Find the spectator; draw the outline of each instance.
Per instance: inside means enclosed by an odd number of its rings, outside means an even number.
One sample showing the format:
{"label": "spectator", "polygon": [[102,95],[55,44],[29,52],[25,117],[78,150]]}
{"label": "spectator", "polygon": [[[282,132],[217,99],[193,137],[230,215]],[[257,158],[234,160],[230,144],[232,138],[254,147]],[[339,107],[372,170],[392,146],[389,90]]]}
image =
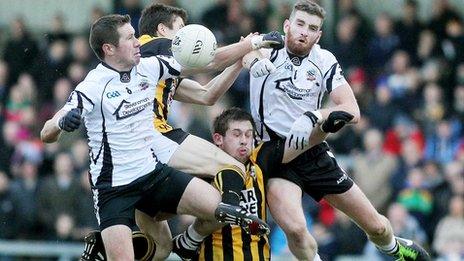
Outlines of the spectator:
{"label": "spectator", "polygon": [[373,205],[380,213],[384,213],[391,196],[391,188],[388,184],[391,177],[396,167],[397,161],[393,156],[384,153],[382,149],[383,140],[381,132],[375,129],[369,129],[364,136],[364,146],[365,152],[360,153],[354,157],[353,171],[353,175],[356,182],[361,189],[369,199]]}
{"label": "spectator", "polygon": [[447,107],[443,100],[443,93],[440,86],[434,83],[428,83],[424,88],[422,103],[418,109],[416,116],[420,120],[420,124],[421,124],[424,130],[425,135],[428,136],[436,132],[436,127],[439,121],[443,119],[447,112],[446,107]]}
{"label": "spectator", "polygon": [[428,27],[434,32],[438,39],[443,39],[446,35],[446,25],[448,21],[459,17],[458,13],[456,12],[454,8],[450,5],[448,0],[434,0],[432,9],[432,18],[429,22]]}
{"label": "spectator", "polygon": [[11,191],[12,197],[16,211],[15,212],[15,219],[16,231],[17,233],[15,237],[17,239],[43,239],[43,231],[38,219],[38,213],[37,202],[39,182],[37,170],[37,166],[35,163],[23,160],[20,165],[19,171],[11,186]]}
{"label": "spectator", "polygon": [[403,5],[402,12],[401,20],[395,24],[395,32],[399,37],[400,41],[399,48],[407,52],[411,57],[414,62],[416,59],[416,52],[419,40],[419,34],[424,28],[423,24],[419,21],[417,9],[417,4],[416,0],[406,0]]}
{"label": "spectator", "polygon": [[419,224],[415,218],[409,214],[407,209],[402,205],[398,203],[394,203],[389,206],[387,217],[391,222],[394,233],[400,237],[410,239],[422,245],[423,245],[427,242],[427,238],[424,230]]}
{"label": "spectator", "polygon": [[393,23],[389,15],[382,13],[376,17],[375,22],[375,36],[371,40],[368,45],[367,61],[369,65],[369,69],[373,74],[378,76],[382,71],[384,66],[387,62],[399,44],[399,37],[394,33],[393,28]]}
{"label": "spectator", "polygon": [[384,85],[379,85],[375,90],[375,96],[368,105],[365,114],[369,119],[371,124],[383,132],[387,131],[387,130],[392,124],[396,114],[398,113],[398,109],[392,101],[392,94],[390,89]]}
{"label": "spectator", "polygon": [[337,58],[342,67],[346,70],[356,67],[362,66],[365,61],[365,48],[362,43],[357,37],[357,22],[356,17],[350,15],[342,18],[337,25],[336,30],[336,36],[335,43],[331,49],[333,53]]}
{"label": "spectator", "polygon": [[398,202],[406,208],[419,222],[422,227],[427,227],[430,215],[433,205],[433,200],[432,195],[426,187],[424,174],[421,168],[416,168],[409,171],[407,178],[407,186],[405,189],[401,190],[398,196]]}
{"label": "spectator", "polygon": [[432,133],[426,136],[425,159],[439,162],[445,164],[452,161],[457,153],[459,146],[459,137],[457,136],[456,129],[453,129],[453,122],[448,120],[441,120],[438,124],[434,133]]}
{"label": "spectator", "polygon": [[57,40],[62,40],[66,42],[70,42],[71,34],[66,30],[65,21],[63,14],[57,13],[52,18],[50,29],[52,29],[45,34],[45,36],[47,41],[47,45]]}
{"label": "spectator", "polygon": [[392,198],[396,198],[400,190],[404,189],[406,185],[406,179],[407,175],[411,170],[420,166],[422,162],[422,151],[417,143],[410,139],[404,139],[401,143],[401,150],[400,154],[398,158],[398,166],[392,176],[390,183],[392,187],[393,191]]}
{"label": "spectator", "polygon": [[3,58],[8,65],[10,72],[9,78],[8,85],[9,86],[17,81],[17,79],[21,73],[29,71],[31,67],[31,64],[33,64],[39,53],[38,46],[37,42],[30,35],[25,25],[23,20],[20,18],[15,18],[10,24],[11,38],[7,42],[3,54],[4,54]]}
{"label": "spectator", "polygon": [[449,203],[449,208],[448,215],[441,219],[436,229],[433,243],[433,247],[439,257],[445,260],[460,260],[464,259],[464,198],[459,195],[455,195]]}
{"label": "spectator", "polygon": [[68,224],[58,224],[58,222],[64,222],[67,220],[59,220],[58,218],[63,215],[70,215],[73,224],[77,214],[76,211],[77,211],[76,207],[79,206],[79,199],[82,195],[80,193],[78,181],[74,172],[71,156],[66,153],[59,153],[56,157],[54,164],[54,172],[52,176],[47,177],[39,188],[39,194],[37,199],[38,207],[39,219],[47,231],[47,235],[51,235],[55,234],[57,226],[62,225],[70,225]]}
{"label": "spectator", "polygon": [[[402,103],[410,102],[414,104],[418,102],[416,102],[406,99],[408,93],[413,92],[417,89],[418,83],[418,74],[417,70],[410,65],[410,57],[408,53],[404,51],[395,51],[391,60],[391,74],[386,77],[386,82],[387,86],[391,91],[394,102],[396,101],[398,105],[402,105]],[[403,111],[407,111],[404,108]],[[402,106],[398,106],[401,108]]]}
{"label": "spectator", "polygon": [[419,41],[416,54],[418,61],[419,65],[423,65],[438,58],[442,57],[442,52],[435,34],[430,30],[422,30],[419,36]]}

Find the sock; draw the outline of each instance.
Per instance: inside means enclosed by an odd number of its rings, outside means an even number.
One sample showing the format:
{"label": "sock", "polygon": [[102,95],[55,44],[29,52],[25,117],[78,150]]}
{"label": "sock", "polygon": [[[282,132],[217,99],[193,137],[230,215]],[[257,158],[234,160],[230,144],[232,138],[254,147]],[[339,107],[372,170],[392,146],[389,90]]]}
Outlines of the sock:
{"label": "sock", "polygon": [[179,239],[178,243],[184,248],[191,250],[196,250],[200,245],[205,237],[200,235],[194,229],[192,224],[188,228],[182,235]]}
{"label": "sock", "polygon": [[396,253],[398,248],[398,244],[394,236],[392,236],[392,238],[390,242],[386,245],[382,246],[378,245],[377,246],[381,251],[387,254],[392,254]]}
{"label": "sock", "polygon": [[222,196],[222,202],[228,204],[238,206],[240,201],[240,194],[242,189],[244,185],[244,181],[243,177],[238,169],[230,168],[226,168],[217,173],[214,179],[214,184],[219,191],[221,192]]}
{"label": "sock", "polygon": [[322,260],[317,252],[314,258],[314,261],[322,261]]}

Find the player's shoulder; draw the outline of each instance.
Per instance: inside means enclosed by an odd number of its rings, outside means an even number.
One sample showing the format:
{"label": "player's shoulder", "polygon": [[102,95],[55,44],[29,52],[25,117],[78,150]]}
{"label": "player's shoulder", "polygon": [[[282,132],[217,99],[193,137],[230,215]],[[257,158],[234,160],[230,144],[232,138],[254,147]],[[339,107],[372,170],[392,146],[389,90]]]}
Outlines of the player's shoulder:
{"label": "player's shoulder", "polygon": [[321,47],[319,44],[315,44],[312,49],[309,58],[310,61],[315,64],[324,72],[328,70],[333,64],[337,63],[337,60],[334,54],[330,51]]}
{"label": "player's shoulder", "polygon": [[99,91],[97,90],[103,89],[108,82],[115,78],[115,72],[107,69],[102,64],[98,64],[96,68],[92,69],[86,76],[83,81],[79,83],[76,87],[76,91],[77,90],[88,93],[97,92]]}
{"label": "player's shoulder", "polygon": [[144,35],[140,37],[140,40],[142,44],[141,49],[140,47],[142,57],[148,57],[156,55],[172,55],[171,46],[171,44],[172,40],[164,37],[153,37],[145,35]]}

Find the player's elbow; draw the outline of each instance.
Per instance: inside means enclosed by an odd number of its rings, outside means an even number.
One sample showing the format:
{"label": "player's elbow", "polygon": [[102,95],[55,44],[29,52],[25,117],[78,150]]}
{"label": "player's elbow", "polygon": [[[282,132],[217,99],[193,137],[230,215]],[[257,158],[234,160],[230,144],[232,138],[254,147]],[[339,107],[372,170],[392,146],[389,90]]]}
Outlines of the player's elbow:
{"label": "player's elbow", "polygon": [[353,117],[354,116],[352,120],[351,119],[351,123],[355,124],[358,123],[361,117],[360,111],[358,106],[352,113]]}
{"label": "player's elbow", "polygon": [[215,104],[217,100],[217,98],[215,97],[205,97],[202,102],[204,103],[201,105],[210,106],[211,106]]}
{"label": "player's elbow", "polygon": [[46,134],[43,129],[40,134],[40,138],[42,142],[46,143],[50,143],[53,142]]}
{"label": "player's elbow", "polygon": [[353,115],[353,119],[349,122],[354,124],[358,123],[361,118],[361,111],[360,113],[359,108],[358,108],[350,113]]}
{"label": "player's elbow", "polygon": [[57,139],[57,137],[55,137],[49,133],[49,130],[48,132],[45,128],[41,130],[40,134],[40,138],[42,142],[47,143],[52,143],[56,141]]}

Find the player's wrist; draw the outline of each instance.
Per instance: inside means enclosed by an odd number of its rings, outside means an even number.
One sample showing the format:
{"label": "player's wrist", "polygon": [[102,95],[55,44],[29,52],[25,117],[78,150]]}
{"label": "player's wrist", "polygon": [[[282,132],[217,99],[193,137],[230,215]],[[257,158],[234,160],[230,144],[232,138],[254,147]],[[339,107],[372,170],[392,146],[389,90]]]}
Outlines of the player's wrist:
{"label": "player's wrist", "polygon": [[323,122],[323,118],[322,113],[318,110],[314,111],[308,111],[303,114],[308,117],[311,121],[313,125],[313,126],[317,124],[321,124]]}
{"label": "player's wrist", "polygon": [[63,117],[65,116],[62,116],[58,118],[55,122],[55,127],[57,128],[61,131],[63,130],[62,125]]}
{"label": "player's wrist", "polygon": [[255,35],[251,37],[250,41],[252,50],[256,50],[261,48],[263,43],[263,36],[261,35]]}

